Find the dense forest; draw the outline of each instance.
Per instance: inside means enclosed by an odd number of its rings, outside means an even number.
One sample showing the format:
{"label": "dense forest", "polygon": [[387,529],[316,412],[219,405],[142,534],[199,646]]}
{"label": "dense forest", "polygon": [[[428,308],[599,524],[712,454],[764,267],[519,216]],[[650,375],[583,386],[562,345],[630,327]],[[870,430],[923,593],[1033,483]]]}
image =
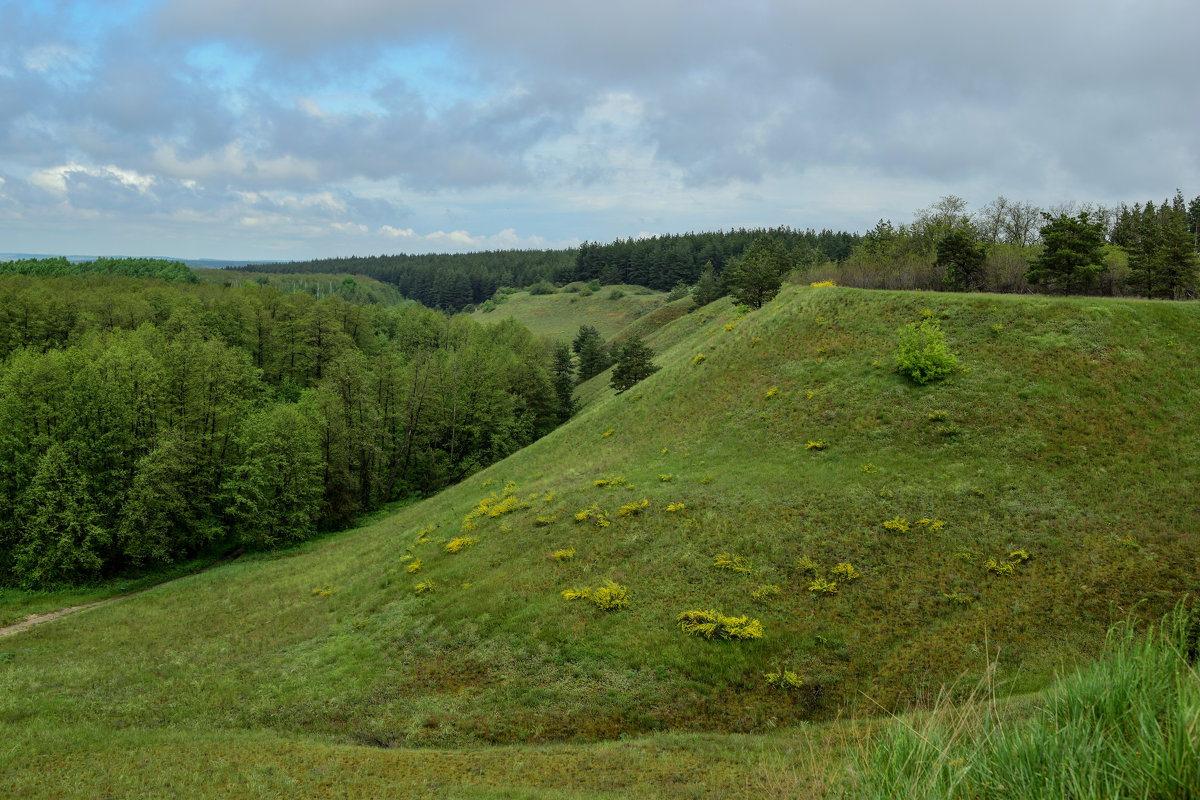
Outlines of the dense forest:
{"label": "dense forest", "polygon": [[243,271],[269,273],[348,273],[365,275],[398,286],[404,296],[434,308],[461,310],[492,298],[499,287],[527,287],[543,281],[555,284],[598,279],[605,284],[635,284],[666,291],[680,283],[695,284],[707,263],[719,274],[728,262],[746,251],[755,239],[765,235],[782,241],[798,265],[845,260],[860,240],[859,235],[844,232],[780,229],[745,229],[618,240],[609,244],[586,242],[576,250],[519,250],[456,254],[402,255],[332,259],[246,266]]}
{"label": "dense forest", "polygon": [[25,275],[40,277],[60,277],[78,275],[111,275],[131,277],[154,278],[166,281],[193,283],[198,281],[196,274],[183,262],[166,259],[144,258],[101,258],[83,261],[71,261],[64,257],[52,257],[0,261],[0,274]]}
{"label": "dense forest", "polygon": [[219,545],[269,546],[303,539],[318,528],[338,526],[390,500],[435,491],[522,447],[556,426],[563,415],[553,385],[553,350],[512,320],[485,327],[465,316],[449,317],[416,304],[387,308],[251,285],[183,284],[105,276],[50,278],[0,275],[0,583],[40,587],[72,583],[174,561]]}
{"label": "dense forest", "polygon": [[[403,295],[434,308],[466,310],[494,297],[498,288],[561,285],[574,281],[640,285],[664,291],[699,283],[707,266],[719,280],[746,255],[753,241],[769,237],[780,245],[785,266],[815,280],[831,280],[856,287],[963,291],[1044,292],[1187,298],[1197,296],[1190,256],[1200,240],[1200,196],[1186,202],[1178,190],[1173,198],[1113,206],[1064,204],[1045,209],[1001,196],[971,214],[964,199],[950,195],[915,213],[912,222],[898,224],[882,219],[866,234],[782,227],[694,233],[617,240],[608,244],[585,242],[575,251],[507,251],[461,254],[377,256],[249,266],[244,270],[271,273],[355,272],[398,286]],[[1064,282],[1037,265],[1045,248],[1044,229],[1063,232],[1071,219],[1076,223],[1075,235],[1092,242],[1078,256],[1087,260],[1079,274]]]}
{"label": "dense forest", "polygon": [[396,286],[406,298],[416,300],[428,307],[458,311],[487,300],[502,286],[523,287],[542,281],[565,283],[574,279],[575,252],[570,250],[510,250],[452,254],[395,255],[322,259],[312,261],[250,265],[240,269],[245,272],[298,274],[323,273],[364,275]]}

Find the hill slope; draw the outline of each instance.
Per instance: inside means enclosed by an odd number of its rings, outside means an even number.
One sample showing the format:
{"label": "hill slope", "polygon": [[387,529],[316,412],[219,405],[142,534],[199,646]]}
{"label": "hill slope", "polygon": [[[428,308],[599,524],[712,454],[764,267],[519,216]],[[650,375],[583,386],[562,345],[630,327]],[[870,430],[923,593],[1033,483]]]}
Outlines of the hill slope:
{"label": "hill slope", "polygon": [[[59,754],[116,727],[153,739],[162,728],[208,738],[264,734],[328,744],[443,745],[601,739],[650,730],[760,731],[791,722],[919,702],[963,673],[979,672],[999,650],[1000,681],[1013,691],[1039,688],[1058,667],[1098,653],[1107,623],[1131,610],[1155,616],[1200,586],[1200,512],[1193,491],[1200,474],[1196,387],[1200,385],[1200,307],[1189,304],[877,292],[792,286],[761,310],[740,318],[725,300],[663,326],[650,338],[662,370],[621,396],[592,386],[596,399],[568,425],[456,487],[367,527],[283,555],[252,558],[13,637],[0,644],[0,730],[24,748]],[[934,315],[967,369],[943,384],[915,387],[892,371],[897,327]],[[708,609],[761,621],[763,638],[730,643],[687,636],[675,623],[680,612]],[[628,588],[628,607],[606,613],[587,599],[566,600],[562,590],[600,586],[610,579]],[[804,686],[782,690],[767,683],[764,672],[797,672]],[[807,590],[816,576],[839,583],[835,595]],[[847,582],[832,571],[847,562],[862,576]],[[987,560],[1017,564],[1009,575],[988,571]],[[445,545],[464,535],[474,540],[452,554]]]}
{"label": "hill slope", "polygon": [[610,339],[640,317],[661,306],[667,294],[630,286],[606,286],[595,292],[589,293],[560,291],[552,294],[536,295],[526,291],[514,292],[491,311],[477,310],[471,315],[481,323],[493,322],[512,317],[536,334],[556,340],[572,341],[581,324],[589,324],[596,328],[603,338]]}

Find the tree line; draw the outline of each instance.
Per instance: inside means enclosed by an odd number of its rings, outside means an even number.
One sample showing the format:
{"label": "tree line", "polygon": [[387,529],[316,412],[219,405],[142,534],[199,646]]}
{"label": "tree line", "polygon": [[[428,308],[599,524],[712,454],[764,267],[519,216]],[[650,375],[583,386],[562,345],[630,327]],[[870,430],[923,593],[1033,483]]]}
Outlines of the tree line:
{"label": "tree line", "polygon": [[599,280],[603,284],[635,284],[665,291],[678,285],[694,283],[708,265],[719,275],[729,262],[747,250],[755,239],[767,235],[781,242],[797,266],[847,259],[862,237],[848,232],[802,230],[780,227],[679,234],[617,240],[611,243],[586,242],[575,250],[521,250],[452,254],[397,255],[328,259],[300,262],[247,265],[242,271],[269,273],[347,273],[365,275],[397,286],[404,295],[429,307],[456,311],[482,304],[503,287],[527,287],[542,283],[561,285],[571,282]]}
{"label": "tree line", "polygon": [[106,277],[39,279],[0,275],[0,583],[33,587],[64,585],[164,564],[219,546],[269,547],[303,539],[319,529],[336,527],[391,500],[437,490],[526,445],[556,426],[565,415],[555,388],[553,348],[510,319],[486,327],[463,315],[451,317],[415,304],[387,309],[260,286],[179,285]]}
{"label": "tree line", "polygon": [[109,275],[151,278],[172,282],[196,283],[198,277],[182,262],[166,259],[142,258],[109,258],[103,257],[87,261],[70,261],[64,257],[0,261],[0,275],[26,275],[38,277],[58,277],[78,275]]}
{"label": "tree line", "polygon": [[397,287],[405,297],[419,302],[428,307],[458,312],[491,298],[500,287],[525,287],[543,280],[561,284],[574,279],[574,250],[510,250],[451,254],[404,254],[338,258],[296,262],[248,265],[239,269],[246,272],[306,274],[311,273],[351,274],[364,275]]}
{"label": "tree line", "polygon": [[1187,202],[1177,190],[1173,198],[1130,205],[1065,204],[1046,209],[1000,197],[971,214],[964,199],[950,195],[915,213],[913,222],[896,225],[890,220],[880,220],[843,263],[824,265],[810,272],[813,279],[830,279],[844,285],[874,288],[1012,292],[1063,292],[1108,295],[1136,295],[1159,298],[1194,298],[1197,293],[1197,254],[1200,241],[1200,196]]}

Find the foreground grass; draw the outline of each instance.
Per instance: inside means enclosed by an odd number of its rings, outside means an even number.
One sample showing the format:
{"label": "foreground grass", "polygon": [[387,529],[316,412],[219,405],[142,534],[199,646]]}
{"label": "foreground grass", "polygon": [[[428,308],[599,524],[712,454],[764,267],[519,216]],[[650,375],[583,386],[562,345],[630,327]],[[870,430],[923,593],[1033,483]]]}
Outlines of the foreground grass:
{"label": "foreground grass", "polygon": [[[944,684],[971,686],[998,647],[1002,655],[993,677],[999,695],[1041,690],[1060,669],[1098,657],[1113,619],[1162,615],[1183,594],[1200,591],[1200,516],[1192,496],[1200,477],[1200,422],[1194,412],[1200,308],[1194,304],[892,293],[790,287],[762,310],[743,316],[724,301],[654,329],[649,338],[662,370],[629,391],[614,396],[603,374],[583,389],[592,399],[573,421],[513,457],[432,498],[366,526],[285,554],[260,554],[0,641],[0,734],[9,745],[6,779],[32,787],[48,763],[68,777],[121,759],[97,740],[101,731],[123,731],[151,764],[184,738],[234,753],[251,740],[292,753],[345,752],[370,760],[422,748],[492,754],[489,744],[548,753],[618,746],[631,736],[653,751],[664,736],[753,734],[770,738],[797,725],[931,705]],[[940,384],[914,387],[891,370],[898,327],[935,315],[967,370]],[[708,610],[760,620],[763,638],[720,643],[686,635],[675,624],[681,611]],[[629,606],[611,613],[561,593],[611,580],[628,588]],[[826,595],[809,589],[845,562],[861,575]],[[725,788],[760,779],[732,768],[700,779]],[[188,781],[189,758],[145,780]],[[799,675],[801,686],[781,689],[763,675],[787,670]],[[456,553],[445,546],[463,535],[476,540]]]}
{"label": "foreground grass", "polygon": [[67,736],[55,732],[11,731],[0,754],[0,795],[16,798],[170,797],[275,798],[353,798],[372,797],[527,798],[575,800],[740,797],[822,797],[830,787],[825,771],[846,742],[843,732],[825,729],[764,736],[668,734],[581,745],[507,746],[465,750],[365,748],[275,736],[268,732],[115,731],[78,727]]}
{"label": "foreground grass", "polygon": [[1196,638],[1200,630],[1200,616],[1181,607],[1144,632],[1127,623],[1112,629],[1108,653],[1098,662],[1063,678],[1040,700],[1019,716],[989,701],[956,705],[944,704],[919,720],[899,720],[860,748],[849,793],[859,798],[1070,798],[1074,800],[1106,800],[1110,798],[1200,798],[1200,678],[1196,663]]}

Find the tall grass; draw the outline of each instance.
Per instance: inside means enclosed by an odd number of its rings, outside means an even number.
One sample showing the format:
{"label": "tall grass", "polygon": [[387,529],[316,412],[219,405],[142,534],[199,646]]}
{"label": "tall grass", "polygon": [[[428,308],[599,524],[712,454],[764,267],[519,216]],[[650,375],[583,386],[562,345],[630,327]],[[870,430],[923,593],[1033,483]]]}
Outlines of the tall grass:
{"label": "tall grass", "polygon": [[857,753],[845,796],[868,798],[1023,798],[1084,800],[1122,798],[1168,798],[1178,800],[1200,797],[1200,680],[1195,659],[1200,614],[1181,605],[1155,625],[1142,630],[1129,621],[1110,629],[1105,656],[1097,663],[1060,679],[1039,704],[1026,710],[998,710],[990,681],[984,683],[972,702],[953,706],[943,701],[917,724],[897,719]]}

